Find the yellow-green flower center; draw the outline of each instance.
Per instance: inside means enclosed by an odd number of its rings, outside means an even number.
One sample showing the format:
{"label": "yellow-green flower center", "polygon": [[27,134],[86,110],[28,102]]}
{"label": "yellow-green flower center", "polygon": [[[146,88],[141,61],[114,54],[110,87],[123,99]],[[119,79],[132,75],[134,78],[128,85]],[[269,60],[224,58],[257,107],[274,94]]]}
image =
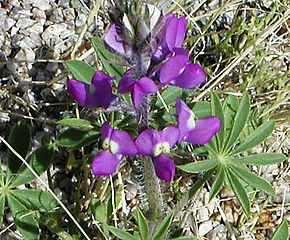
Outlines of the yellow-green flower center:
{"label": "yellow-green flower center", "polygon": [[169,153],[170,151],[170,146],[168,142],[163,142],[156,144],[154,147],[153,151],[154,157],[155,157],[161,154],[162,153]]}
{"label": "yellow-green flower center", "polygon": [[114,142],[115,141],[110,140],[107,138],[105,138],[102,145],[103,149],[108,149],[112,152],[111,153],[115,154],[118,151],[119,147],[118,143]]}

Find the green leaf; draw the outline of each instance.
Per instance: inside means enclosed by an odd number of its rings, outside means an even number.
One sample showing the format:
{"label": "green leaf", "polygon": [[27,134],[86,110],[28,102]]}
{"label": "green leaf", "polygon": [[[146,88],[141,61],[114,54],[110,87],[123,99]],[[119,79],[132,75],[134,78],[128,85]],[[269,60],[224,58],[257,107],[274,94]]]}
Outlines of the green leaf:
{"label": "green leaf", "polygon": [[229,166],[234,173],[236,173],[236,176],[240,176],[239,177],[250,185],[257,189],[259,189],[273,196],[275,195],[274,189],[273,188],[268,182],[261,178],[250,172],[249,169],[241,165],[236,164],[232,161],[233,164],[229,164]]}
{"label": "green leaf", "polygon": [[195,102],[192,107],[192,110],[197,118],[202,118],[206,117],[211,116],[211,106],[209,102],[201,101],[197,102]]}
{"label": "green leaf", "polygon": [[14,220],[15,218],[15,223],[18,229],[25,239],[30,240],[38,240],[39,238],[39,228],[38,224],[35,220],[34,218],[34,214],[28,211],[28,210],[22,203],[12,196],[8,194],[8,204],[12,213]]}
{"label": "green leaf", "polygon": [[232,129],[228,140],[225,145],[224,150],[225,151],[229,149],[235,142],[239,136],[243,129],[246,123],[248,116],[250,108],[250,102],[249,97],[247,93],[245,93],[239,105],[238,110],[235,116]]}
{"label": "green leaf", "polygon": [[222,106],[218,97],[214,92],[211,92],[211,112],[212,116],[215,116],[219,118],[221,122],[220,128],[216,135],[215,134],[214,138],[217,138],[218,148],[220,150],[222,150],[224,142],[224,116]]}
{"label": "green leaf", "polygon": [[74,76],[75,79],[83,82],[88,84],[92,84],[91,83],[92,78],[96,71],[93,67],[83,61],[75,60],[68,60],[70,61],[66,61],[65,64],[69,70]]}
{"label": "green leaf", "polygon": [[5,202],[5,196],[6,195],[2,194],[0,196],[0,225],[2,225],[3,218],[4,214]]}
{"label": "green leaf", "polygon": [[226,175],[230,184],[230,185],[234,192],[242,207],[247,216],[248,214],[249,216],[250,208],[250,204],[247,193],[246,192],[243,186],[232,171],[230,169],[226,168]]}
{"label": "green leaf", "polygon": [[228,139],[230,135],[233,125],[235,116],[239,106],[239,100],[236,96],[230,95],[228,95],[224,101],[223,104],[224,120],[225,130],[224,139]]}
{"label": "green leaf", "polygon": [[173,212],[170,212],[162,221],[155,229],[152,235],[152,236],[151,240],[157,240],[161,239],[164,234],[165,234],[169,227],[173,219]]}
{"label": "green leaf", "polygon": [[110,62],[114,61],[118,63],[123,61],[116,55],[110,52],[106,49],[102,39],[95,37],[91,37],[90,40],[102,64],[108,75],[117,77],[119,80],[124,72],[124,68],[121,66]]}
{"label": "green leaf", "polygon": [[[51,163],[54,156],[54,150],[52,146],[50,145],[44,145],[33,152],[27,159],[27,161],[29,164],[35,171],[38,175],[40,175],[45,171],[46,171]],[[23,164],[22,164],[14,179],[9,185],[10,188],[18,186],[22,184],[28,183],[36,178],[28,168]]]}
{"label": "green leaf", "polygon": [[286,160],[286,156],[284,154],[270,153],[259,153],[261,154],[257,154],[249,156],[240,157],[236,160],[240,163],[242,163],[248,165],[268,165],[280,163]]}
{"label": "green leaf", "polygon": [[137,212],[137,221],[140,235],[142,240],[147,240],[148,238],[149,233],[148,224],[146,219],[143,214],[138,207]]}
{"label": "green leaf", "polygon": [[90,122],[90,121],[82,119],[72,118],[66,118],[68,119],[63,119],[57,122],[57,124],[58,124],[71,127],[81,128],[85,129],[89,129],[93,128],[93,127]]}
{"label": "green leaf", "polygon": [[218,160],[214,159],[215,160],[208,160],[198,161],[193,163],[189,163],[184,165],[178,165],[177,167],[182,170],[191,173],[197,173],[206,171],[212,169],[218,164]]}
{"label": "green leaf", "polygon": [[10,190],[10,193],[21,202],[30,210],[39,210],[48,211],[52,210],[58,206],[58,202],[55,199],[49,192],[35,189],[25,189],[21,190],[17,189],[15,190]]}
{"label": "green leaf", "polygon": [[107,217],[108,219],[107,212],[107,206],[106,202],[103,202],[103,204],[100,200],[93,198],[90,205],[94,216],[95,220],[102,223],[107,223]]}
{"label": "green leaf", "polygon": [[211,201],[216,195],[220,190],[222,188],[225,178],[225,172],[223,166],[219,166],[221,167],[219,168],[216,176],[211,188],[209,195],[209,201]]}
{"label": "green leaf", "polygon": [[234,155],[241,152],[251,148],[264,141],[272,132],[274,128],[274,123],[273,121],[269,121],[267,122],[266,122],[259,127],[247,138],[246,138],[244,142],[243,142],[230,153],[230,155]]}
{"label": "green leaf", "polygon": [[123,230],[113,227],[110,226],[109,229],[115,236],[122,240],[138,240],[138,239],[134,237],[134,236]]}
{"label": "green leaf", "polygon": [[190,236],[186,236],[184,237],[171,238],[168,240],[195,240],[198,238],[193,236],[192,237]]}
{"label": "green leaf", "polygon": [[[182,88],[171,86],[167,86],[165,90],[161,93],[161,95],[163,99],[167,106],[168,105],[175,104],[176,98],[177,97],[181,95],[183,90]],[[159,107],[163,107],[163,105],[159,97],[156,103],[156,107],[161,108]]]}
{"label": "green leaf", "polygon": [[270,240],[287,240],[289,236],[289,228],[286,220],[284,219],[277,229],[276,230]]}
{"label": "green leaf", "polygon": [[59,146],[64,147],[73,147],[79,144],[89,137],[93,135],[96,135],[96,132],[92,131],[85,131],[77,129],[71,128],[69,128],[57,136],[56,140],[56,144]]}
{"label": "green leaf", "polygon": [[[20,154],[23,158],[25,158],[27,154],[30,147],[31,138],[30,135],[30,131],[28,126],[25,121],[21,121],[21,122],[16,123],[12,129],[11,134],[10,132],[9,142],[16,152]],[[20,159],[9,150],[8,153],[8,174],[10,173],[15,174],[21,166],[22,162]]]}

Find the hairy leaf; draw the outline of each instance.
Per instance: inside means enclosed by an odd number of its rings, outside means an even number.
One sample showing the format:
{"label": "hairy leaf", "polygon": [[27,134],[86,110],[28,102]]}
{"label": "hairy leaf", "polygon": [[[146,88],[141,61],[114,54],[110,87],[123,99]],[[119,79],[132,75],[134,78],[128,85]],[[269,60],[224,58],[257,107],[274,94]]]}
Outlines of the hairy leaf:
{"label": "hairy leaf", "polygon": [[248,165],[268,165],[280,163],[286,160],[286,156],[282,154],[272,153],[262,153],[258,154],[248,156],[240,157],[239,157],[237,161],[240,163],[242,163]]}
{"label": "hairy leaf", "polygon": [[75,79],[81,81],[85,83],[90,84],[93,76],[96,71],[93,67],[83,61],[75,60],[68,60],[70,61],[66,61],[65,64],[70,71],[73,75]]}
{"label": "hairy leaf", "polygon": [[192,163],[190,163],[183,165],[176,166],[179,168],[184,171],[191,173],[197,173],[206,171],[212,169],[218,164],[218,160],[214,159],[215,160],[207,160],[199,161]]}
{"label": "hairy leaf", "polygon": [[164,234],[165,234],[169,227],[173,219],[173,212],[170,212],[162,221],[155,229],[152,235],[152,240],[157,240],[161,239]]}
{"label": "hairy leaf", "polygon": [[234,155],[241,152],[251,148],[264,141],[272,132],[274,128],[274,123],[273,121],[270,121],[266,122],[256,129],[249,137],[230,153],[230,155]]}

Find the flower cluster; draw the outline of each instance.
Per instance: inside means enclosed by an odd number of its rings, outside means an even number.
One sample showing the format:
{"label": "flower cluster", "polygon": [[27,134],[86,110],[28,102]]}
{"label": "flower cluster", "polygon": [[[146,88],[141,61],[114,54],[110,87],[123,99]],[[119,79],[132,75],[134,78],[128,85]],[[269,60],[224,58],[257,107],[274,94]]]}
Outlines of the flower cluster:
{"label": "flower cluster", "polygon": [[[181,47],[185,38],[186,26],[186,21],[184,17],[179,18],[173,14],[168,14],[163,17],[161,12],[152,5],[146,5],[147,19],[142,15],[129,18],[124,12],[118,17],[110,27],[104,37],[104,43],[108,50],[122,57],[124,63],[128,68],[119,81],[117,91],[121,94],[130,93],[134,107],[137,112],[145,94],[154,93],[167,84],[183,88],[193,88],[206,80],[206,73],[199,64],[189,64],[189,53]],[[123,155],[132,156],[139,154],[152,157],[156,174],[161,179],[170,181],[174,175],[175,169],[173,161],[169,158],[168,154],[173,146],[182,141],[186,141],[196,144],[206,144],[219,129],[221,120],[213,116],[196,120],[193,113],[181,99],[176,98],[176,112],[178,120],[178,126],[169,126],[160,131],[149,128],[143,131],[136,137],[135,141],[124,131],[111,128],[108,121],[101,128],[104,150],[95,156],[92,165],[92,172],[97,175],[108,175],[114,172]],[[107,109],[115,96],[112,92],[112,78],[101,71],[97,71],[89,84],[76,80],[68,80],[67,87],[69,94],[81,105],[87,107],[94,107],[101,106]]]}

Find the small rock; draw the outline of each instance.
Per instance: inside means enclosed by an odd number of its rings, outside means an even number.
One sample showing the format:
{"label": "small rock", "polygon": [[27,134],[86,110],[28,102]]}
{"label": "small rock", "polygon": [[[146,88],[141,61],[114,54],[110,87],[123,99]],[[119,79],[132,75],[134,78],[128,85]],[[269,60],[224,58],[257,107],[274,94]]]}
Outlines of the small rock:
{"label": "small rock", "polygon": [[84,26],[86,22],[87,18],[88,17],[84,14],[79,14],[76,20],[76,27],[78,28]]}
{"label": "small rock", "polygon": [[0,29],[0,47],[1,49],[4,44],[5,40],[5,32],[1,27]]}
{"label": "small rock", "polygon": [[11,27],[14,26],[14,25],[16,21],[12,20],[14,19],[9,18],[5,18],[3,28],[4,26],[4,30],[6,31],[10,30]]}
{"label": "small rock", "polygon": [[198,210],[198,218],[200,222],[203,222],[209,219],[209,214],[208,209],[204,207],[205,208],[200,208],[202,209]]}
{"label": "small rock", "polygon": [[9,4],[16,7],[20,7],[20,2],[17,0],[9,0]]}
{"label": "small rock", "polygon": [[35,21],[36,19],[41,25],[45,25],[44,24],[46,20],[46,16],[45,12],[36,8],[35,7],[32,11]]}
{"label": "small rock", "polygon": [[16,24],[17,27],[20,28],[27,28],[31,26],[36,23],[36,21],[29,18],[22,18],[18,20]]}
{"label": "small rock", "polygon": [[30,36],[31,40],[31,41],[35,46],[40,47],[43,45],[42,39],[41,39],[40,35],[34,32],[31,32],[29,36]]}
{"label": "small rock", "polygon": [[229,221],[227,222],[234,223],[235,219],[234,220],[233,210],[233,206],[232,206],[228,204],[225,206],[224,212],[225,212],[226,219]]}
{"label": "small rock", "polygon": [[204,236],[208,233],[213,229],[212,221],[210,220],[205,222],[204,222],[200,224],[199,229],[199,234],[200,236]]}
{"label": "small rock", "polygon": [[53,9],[51,15],[49,19],[51,19],[49,20],[55,23],[58,23],[63,22],[64,17],[63,14],[62,10],[59,8],[57,9]]}
{"label": "small rock", "polygon": [[18,60],[34,60],[35,58],[35,52],[31,49],[28,48],[24,49],[20,49],[20,51],[15,55],[15,59]]}
{"label": "small rock", "polygon": [[39,8],[41,10],[45,11],[51,8],[50,3],[49,5],[49,0],[35,0],[33,3],[33,7]]}
{"label": "small rock", "polygon": [[63,10],[63,14],[64,16],[66,21],[74,21],[75,19],[75,10],[72,8],[67,8],[69,9],[65,9]]}
{"label": "small rock", "polygon": [[70,0],[59,0],[59,3],[58,3],[61,7],[65,8],[69,8],[70,6]]}

